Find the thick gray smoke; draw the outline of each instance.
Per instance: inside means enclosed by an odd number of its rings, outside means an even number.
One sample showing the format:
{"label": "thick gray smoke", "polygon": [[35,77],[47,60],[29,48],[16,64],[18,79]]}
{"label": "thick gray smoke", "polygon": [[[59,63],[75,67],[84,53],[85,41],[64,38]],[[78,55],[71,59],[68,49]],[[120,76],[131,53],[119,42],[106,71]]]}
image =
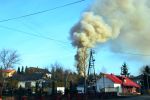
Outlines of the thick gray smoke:
{"label": "thick gray smoke", "polygon": [[128,50],[137,52],[141,54],[149,54],[150,52],[150,46],[149,48],[150,38],[149,34],[150,30],[149,26],[150,24],[150,13],[149,15],[150,9],[150,1],[148,0],[107,0],[97,0],[94,4],[91,9],[95,14],[103,17],[105,22],[110,26],[113,31],[115,35],[115,39],[112,41],[111,46],[113,50],[117,52],[118,51],[121,49],[122,51],[124,50]]}
{"label": "thick gray smoke", "polygon": [[[86,64],[88,56],[88,49],[94,47],[100,43],[103,43],[109,41],[107,40],[112,40],[110,44],[111,44],[112,50],[117,51],[122,50],[126,50],[128,49],[133,50],[133,49],[140,53],[145,54],[150,53],[150,48],[148,44],[150,43],[150,38],[149,34],[150,30],[149,26],[150,24],[150,13],[149,15],[150,9],[150,1],[148,0],[100,0],[96,0],[87,12],[83,13],[83,15],[80,21],[72,28],[71,33],[71,37],[73,46],[77,47],[77,53],[75,57],[77,64],[77,69],[79,73],[79,74],[84,75],[84,73],[86,69],[87,64]],[[83,61],[83,58],[85,58],[85,61]]]}

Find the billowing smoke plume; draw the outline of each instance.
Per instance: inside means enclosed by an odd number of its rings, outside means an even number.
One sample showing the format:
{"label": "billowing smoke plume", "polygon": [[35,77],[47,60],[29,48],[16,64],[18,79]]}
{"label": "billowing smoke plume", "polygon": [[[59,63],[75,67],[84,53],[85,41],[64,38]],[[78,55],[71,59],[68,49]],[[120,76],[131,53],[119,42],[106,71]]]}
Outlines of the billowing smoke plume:
{"label": "billowing smoke plume", "polygon": [[77,62],[77,69],[79,73],[79,74],[83,75],[86,68],[87,64],[86,64],[88,56],[88,49],[91,48],[95,47],[96,45],[100,43],[107,42],[107,40],[111,39],[111,42],[110,42],[112,50],[115,51],[133,49],[141,53],[150,53],[150,48],[149,44],[150,42],[150,38],[149,34],[150,30],[149,26],[150,24],[150,13],[149,15],[150,9],[150,1],[148,0],[100,0],[96,0],[87,12],[83,13],[83,16],[79,22],[72,28],[71,33],[71,37],[73,46],[77,47],[77,53],[75,57],[75,58]]}
{"label": "billowing smoke plume", "polygon": [[80,75],[84,76],[85,75],[86,65],[87,67],[86,61],[88,57],[88,48],[92,48],[93,47],[98,43],[104,42],[108,40],[111,36],[112,38],[112,33],[111,29],[108,25],[104,23],[101,17],[99,16],[94,15],[92,12],[87,12],[83,14],[83,17],[79,23],[73,27],[72,32],[73,45],[77,47],[78,48],[77,51],[77,55],[76,53],[75,58],[77,62],[77,69]]}
{"label": "billowing smoke plume", "polygon": [[92,5],[91,11],[92,11],[96,14],[103,17],[106,23],[110,24],[109,25],[115,33],[117,38],[112,41],[110,43],[113,50],[114,51],[118,52],[120,50],[128,50],[137,52],[143,54],[149,54],[150,52],[150,46],[149,48],[150,38],[149,34],[150,30],[149,26],[150,24],[150,13],[149,15],[150,9],[150,1],[148,0],[107,0],[97,0],[93,6]]}

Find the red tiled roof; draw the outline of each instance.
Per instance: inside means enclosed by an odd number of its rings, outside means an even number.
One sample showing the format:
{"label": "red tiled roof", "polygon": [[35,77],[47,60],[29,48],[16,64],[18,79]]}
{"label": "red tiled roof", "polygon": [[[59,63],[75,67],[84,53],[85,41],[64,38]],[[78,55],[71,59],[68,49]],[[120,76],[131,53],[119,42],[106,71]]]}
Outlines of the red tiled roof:
{"label": "red tiled roof", "polygon": [[8,69],[10,70],[4,70],[2,71],[8,73],[14,71],[16,70],[14,70]]}
{"label": "red tiled roof", "polygon": [[118,76],[119,79],[123,79],[124,80],[123,85],[126,86],[131,86],[135,87],[140,88],[140,84],[139,86],[138,84],[134,82],[130,79],[124,76]]}
{"label": "red tiled roof", "polygon": [[[139,85],[131,80],[131,79],[128,78],[123,76],[116,76],[113,74],[105,74],[105,78],[106,77],[115,83],[122,84],[124,86],[129,86],[133,87],[140,88],[140,85]],[[124,81],[123,82],[123,80],[124,80]]]}
{"label": "red tiled roof", "polygon": [[121,84],[123,82],[121,80],[114,75],[112,74],[105,74],[106,77],[111,80],[115,83],[117,83]]}

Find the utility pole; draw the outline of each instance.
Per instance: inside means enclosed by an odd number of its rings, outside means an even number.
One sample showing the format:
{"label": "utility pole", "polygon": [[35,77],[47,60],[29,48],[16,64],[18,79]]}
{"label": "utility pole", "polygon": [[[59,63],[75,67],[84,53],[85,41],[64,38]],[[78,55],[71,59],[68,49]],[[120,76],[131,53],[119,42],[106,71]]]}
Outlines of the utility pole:
{"label": "utility pole", "polygon": [[95,65],[94,64],[95,60],[93,54],[94,54],[94,50],[91,49],[90,52],[89,62],[88,71],[88,76],[87,80],[88,84],[88,87],[95,91],[96,91],[96,86],[95,88],[96,83],[96,79],[95,70]]}
{"label": "utility pole", "polygon": [[105,74],[103,73],[102,72],[103,80],[103,86],[105,90],[105,78],[104,80],[105,76],[104,78]]}
{"label": "utility pole", "polygon": [[148,90],[149,88],[149,82],[148,75],[145,76],[147,76],[147,80]]}

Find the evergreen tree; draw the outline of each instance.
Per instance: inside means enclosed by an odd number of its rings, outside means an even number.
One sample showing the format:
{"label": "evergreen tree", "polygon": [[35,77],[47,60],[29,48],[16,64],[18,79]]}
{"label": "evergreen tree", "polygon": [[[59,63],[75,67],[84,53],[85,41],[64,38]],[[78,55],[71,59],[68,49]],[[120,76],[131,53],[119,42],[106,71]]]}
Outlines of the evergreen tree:
{"label": "evergreen tree", "polygon": [[27,73],[27,71],[28,67],[26,65],[25,70],[26,75]]}
{"label": "evergreen tree", "polygon": [[147,64],[144,68],[143,73],[142,71],[143,75],[142,79],[143,81],[143,85],[144,89],[149,89],[150,87],[150,68]]}
{"label": "evergreen tree", "polygon": [[2,77],[2,67],[0,67],[0,78],[1,76],[0,80]]}
{"label": "evergreen tree", "polygon": [[21,74],[25,73],[24,72],[24,67],[22,65]]}
{"label": "evergreen tree", "polygon": [[150,68],[147,64],[144,69],[144,73],[150,74]]}
{"label": "evergreen tree", "polygon": [[56,85],[55,81],[52,81],[52,94],[55,94],[55,89]]}
{"label": "evergreen tree", "polygon": [[127,77],[129,76],[127,64],[125,63],[124,63],[121,68],[121,75],[123,75]]}
{"label": "evergreen tree", "polygon": [[35,89],[36,94],[38,94],[39,90],[38,92],[39,86],[39,82],[36,82]]}
{"label": "evergreen tree", "polygon": [[2,67],[0,67],[0,88],[2,85],[3,75],[2,71]]}
{"label": "evergreen tree", "polygon": [[18,67],[17,74],[20,74],[21,73],[20,68],[21,67]]}

